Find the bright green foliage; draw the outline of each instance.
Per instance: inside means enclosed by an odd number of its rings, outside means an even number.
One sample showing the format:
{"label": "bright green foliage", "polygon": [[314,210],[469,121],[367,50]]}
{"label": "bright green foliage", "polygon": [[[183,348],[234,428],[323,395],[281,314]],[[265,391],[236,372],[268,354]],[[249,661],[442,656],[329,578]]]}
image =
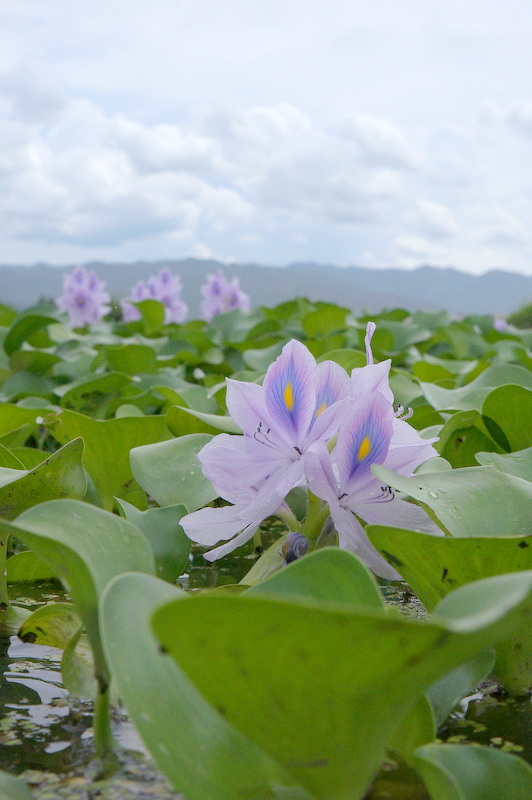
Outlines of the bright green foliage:
{"label": "bright green foliage", "polygon": [[436,473],[425,473],[408,478],[379,466],[373,466],[372,470],[377,477],[394,488],[403,492],[428,506],[446,530],[453,536],[459,537],[482,536],[526,536],[532,533],[532,519],[530,513],[532,498],[532,483],[488,467],[474,467]]}
{"label": "bright green foliage", "polygon": [[506,798],[513,800],[528,800],[532,795],[532,769],[523,760],[512,754],[476,745],[466,747],[454,744],[434,744],[421,747],[415,752],[415,764],[429,790],[432,800],[502,800]]}
{"label": "bright green foliage", "polygon": [[131,468],[137,481],[147,493],[153,497],[160,506],[183,504],[189,513],[215,499],[218,495],[210,482],[203,476],[199,462],[196,456],[200,449],[211,439],[211,435],[198,433],[164,442],[137,447],[131,450]]}
{"label": "bright green foliage", "polygon": [[127,417],[109,420],[98,420],[72,411],[64,410],[46,418],[46,427],[61,444],[81,436],[85,443],[84,464],[94,483],[103,506],[110,510],[113,506],[115,497],[136,499],[138,503],[142,504],[137,485],[133,477],[129,462],[129,451],[134,447],[171,438],[171,434],[166,425],[165,418],[161,416],[153,416],[138,418]]}
{"label": "bright green foliage", "polygon": [[[394,309],[367,317],[378,323],[372,346],[377,361],[392,357],[391,384],[396,401],[414,409],[410,423],[426,437],[437,436],[440,458],[426,464],[411,479],[374,467],[380,480],[426,507],[448,536],[439,537],[390,527],[369,526],[367,532],[377,549],[395,565],[436,618],[415,625],[386,610],[374,578],[351,556],[330,546],[285,567],[281,550],[282,536],[253,565],[236,592],[186,599],[172,584],[187,567],[190,544],[179,523],[182,515],[216,500],[217,493],[202,473],[196,454],[217,432],[240,433],[225,406],[225,377],[258,382],[290,337],[303,341],[318,360],[334,359],[348,371],[365,365],[365,319],[354,319],[347,309],[299,298],[275,307],[232,312],[206,322],[164,325],[164,308],[154,300],[140,302],[141,320],[131,323],[103,322],[92,330],[72,331],[57,320],[55,308],[42,306],[19,314],[0,306],[0,525],[6,538],[32,548],[7,559],[7,579],[15,583],[59,576],[69,585],[75,607],[44,607],[23,622],[23,629],[44,642],[55,625],[55,641],[63,650],[63,684],[80,697],[95,695],[94,672],[102,689],[112,673],[128,710],[160,766],[189,800],[334,800],[360,798],[387,751],[421,771],[434,800],[528,800],[530,775],[523,761],[488,748],[427,745],[459,699],[476,687],[491,668],[493,654],[480,650],[497,639],[496,675],[513,694],[531,687],[532,644],[520,572],[531,569],[532,433],[532,333],[516,328],[496,332],[489,316],[454,320],[448,315]],[[105,724],[107,689],[96,702],[96,733],[101,753],[110,742]],[[0,800],[28,800],[29,796],[12,778],[0,779]],[[174,657],[162,654],[149,622],[153,611],[174,600],[155,615],[159,635]],[[503,635],[494,621],[519,602],[522,614],[510,612]],[[9,608],[2,621],[19,624],[28,611]],[[304,514],[297,489],[289,502],[298,522]],[[89,638],[79,628],[78,613]]]}
{"label": "bright green foliage", "polygon": [[[235,727],[271,755],[315,797],[339,800],[361,796],[382,758],[395,729],[423,689],[518,624],[532,586],[532,573],[505,577],[507,592],[502,603],[503,586],[495,600],[488,584],[458,598],[443,622],[409,622],[379,610],[334,602],[314,601],[248,593],[238,596],[203,595],[186,602],[175,600],[155,613],[153,623],[157,637],[207,700]],[[502,622],[500,615],[503,608],[509,612]],[[321,553],[314,554],[316,566]],[[296,573],[297,562],[290,568]],[[321,574],[326,581],[326,568]]]}
{"label": "bright green foliage", "polygon": [[[101,610],[101,627],[106,656],[116,677],[119,690],[144,741],[159,765],[176,787],[192,800],[226,800],[260,798],[264,800],[313,800],[311,795],[299,788],[287,789],[295,783],[288,773],[247,737],[238,732],[201,694],[190,680],[168,656],[163,654],[150,628],[150,618],[156,607],[175,599],[189,607],[190,600],[179,589],[145,575],[129,574],[119,577],[110,584],[104,595]],[[130,613],[131,597],[135,597],[135,614]]]}

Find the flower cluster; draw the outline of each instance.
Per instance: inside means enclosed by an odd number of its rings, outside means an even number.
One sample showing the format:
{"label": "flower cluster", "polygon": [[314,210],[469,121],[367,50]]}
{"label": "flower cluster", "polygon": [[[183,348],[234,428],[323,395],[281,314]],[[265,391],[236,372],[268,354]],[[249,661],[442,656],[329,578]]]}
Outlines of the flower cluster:
{"label": "flower cluster", "polygon": [[169,269],[163,267],[157,275],[152,275],[145,281],[138,281],[132,290],[129,300],[121,303],[124,321],[128,322],[140,319],[140,312],[133,303],[148,299],[156,300],[162,303],[165,309],[165,323],[180,323],[185,321],[188,313],[188,307],[181,298],[182,285],[179,276],[173,275]]}
{"label": "flower cluster", "polygon": [[[370,470],[371,464],[381,464],[404,475],[412,475],[415,468],[437,454],[431,444],[436,440],[424,440],[408,423],[403,409],[394,407],[389,381],[390,360],[374,365],[370,342],[376,325],[369,323],[366,335],[367,366],[353,370],[351,375],[333,361],[318,363],[302,343],[292,339],[268,369],[262,385],[227,379],[227,407],[232,418],[241,428],[244,435],[217,434],[198,455],[204,473],[221,497],[233,505],[216,508],[205,508],[183,517],[180,523],[191,540],[206,546],[218,545],[204,555],[209,560],[215,560],[251,539],[264,519],[273,514],[289,519],[290,512],[285,503],[286,495],[295,487],[306,486],[310,495],[321,502],[317,518],[337,530],[340,546],[356,553],[376,574],[389,579],[401,577],[375,550],[366,536],[361,522],[389,524],[441,534],[423,509],[402,499],[389,487],[381,484]],[[308,533],[308,524],[300,533]]]}
{"label": "flower cluster", "polygon": [[94,271],[87,271],[85,267],[77,266],[70,275],[65,275],[63,279],[63,294],[57,299],[56,304],[59,309],[68,313],[70,325],[75,328],[98,323],[110,310],[109,302],[111,297],[105,290],[105,283],[100,280]]}
{"label": "flower cluster", "polygon": [[201,305],[202,318],[208,322],[215,316],[219,314],[238,309],[244,311],[248,311],[250,307],[250,297],[240,289],[239,280],[235,277],[230,281],[227,280],[222,270],[218,269],[215,273],[208,276],[207,281],[200,290],[203,297]]}

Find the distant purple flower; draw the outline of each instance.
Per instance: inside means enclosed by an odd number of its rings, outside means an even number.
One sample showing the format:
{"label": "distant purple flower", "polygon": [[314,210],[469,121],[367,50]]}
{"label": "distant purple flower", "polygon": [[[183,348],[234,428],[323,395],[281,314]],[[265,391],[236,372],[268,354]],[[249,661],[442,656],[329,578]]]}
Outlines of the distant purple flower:
{"label": "distant purple flower", "polygon": [[220,268],[213,274],[208,275],[206,283],[202,286],[200,291],[203,296],[201,306],[202,318],[208,322],[215,316],[219,314],[238,309],[247,312],[250,308],[250,297],[240,289],[239,279],[235,277],[230,281],[227,280],[222,270]]}
{"label": "distant purple flower", "polygon": [[507,331],[509,326],[507,321],[505,319],[501,318],[495,318],[493,322],[493,328],[499,332],[505,332]]}
{"label": "distant purple flower", "polygon": [[124,321],[128,322],[140,319],[140,311],[132,304],[148,299],[158,300],[165,306],[165,323],[175,322],[180,323],[185,321],[189,309],[181,298],[182,285],[179,276],[173,275],[168,268],[162,268],[157,275],[150,276],[146,282],[138,281],[132,291],[129,299],[121,302]]}
{"label": "distant purple flower", "polygon": [[82,266],[78,266],[69,274],[63,277],[63,294],[57,299],[56,304],[59,310],[68,312],[70,325],[75,328],[98,323],[110,310],[109,302],[111,298],[105,289],[105,283],[100,280],[94,271],[89,272]]}
{"label": "distant purple flower", "polygon": [[337,432],[343,402],[348,402],[349,378],[343,369],[333,361],[317,364],[307,347],[293,339],[283,349],[282,353],[268,369],[262,385],[227,379],[227,406],[231,416],[243,430],[244,436],[221,434],[213,438],[198,454],[204,473],[222,497],[235,505],[230,507],[206,508],[187,515],[180,522],[191,540],[212,546],[221,540],[232,540],[212,550],[204,556],[209,560],[219,558],[252,538],[260,522],[279,508],[290,490],[306,482],[305,465],[308,454],[317,442],[329,440]]}

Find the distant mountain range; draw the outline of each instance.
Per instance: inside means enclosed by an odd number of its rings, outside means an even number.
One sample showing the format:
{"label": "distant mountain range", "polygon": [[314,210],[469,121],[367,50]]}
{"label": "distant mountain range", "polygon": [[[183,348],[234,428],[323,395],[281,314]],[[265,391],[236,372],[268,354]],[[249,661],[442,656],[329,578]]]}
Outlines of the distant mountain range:
{"label": "distant mountain range", "polygon": [[[228,277],[239,276],[242,290],[249,294],[253,305],[271,306],[298,296],[335,303],[349,308],[355,313],[380,311],[385,308],[401,307],[410,310],[446,310],[457,315],[476,313],[507,315],[532,300],[532,276],[494,270],[479,277],[450,268],[421,267],[411,271],[396,268],[378,269],[355,267],[339,267],[310,263],[300,263],[280,268],[248,264],[224,264],[211,260],[185,259],[148,262],[124,263],[92,262],[86,266],[95,270],[107,283],[107,288],[115,298],[125,298],[136,282],[166,266],[180,275],[183,283],[183,297],[194,317],[199,313],[200,287],[208,274],[221,267]],[[74,268],[39,264],[31,266],[0,265],[0,302],[21,309],[34,304],[40,298],[53,298],[61,293],[63,274]]]}

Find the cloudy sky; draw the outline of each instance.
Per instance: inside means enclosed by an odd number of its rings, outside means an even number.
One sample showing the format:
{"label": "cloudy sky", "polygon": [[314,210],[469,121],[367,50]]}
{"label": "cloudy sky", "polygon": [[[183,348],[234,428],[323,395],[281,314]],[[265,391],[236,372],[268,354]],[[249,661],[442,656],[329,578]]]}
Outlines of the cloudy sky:
{"label": "cloudy sky", "polygon": [[296,261],[383,266],[451,265],[478,274],[495,267],[532,275],[532,3],[521,0],[261,0],[0,0],[0,263],[71,263],[93,259],[130,260],[193,256],[280,265]]}

